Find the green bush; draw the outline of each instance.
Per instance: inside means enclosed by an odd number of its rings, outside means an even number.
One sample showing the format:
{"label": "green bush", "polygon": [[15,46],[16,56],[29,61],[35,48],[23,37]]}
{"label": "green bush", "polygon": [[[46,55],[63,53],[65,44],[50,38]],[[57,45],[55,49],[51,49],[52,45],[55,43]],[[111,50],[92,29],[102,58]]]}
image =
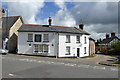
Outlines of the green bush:
{"label": "green bush", "polygon": [[112,48],[108,50],[108,53],[112,55],[120,55],[120,42],[115,42],[117,43],[112,43],[111,47]]}
{"label": "green bush", "polygon": [[96,54],[91,54],[90,57],[94,57],[95,55]]}

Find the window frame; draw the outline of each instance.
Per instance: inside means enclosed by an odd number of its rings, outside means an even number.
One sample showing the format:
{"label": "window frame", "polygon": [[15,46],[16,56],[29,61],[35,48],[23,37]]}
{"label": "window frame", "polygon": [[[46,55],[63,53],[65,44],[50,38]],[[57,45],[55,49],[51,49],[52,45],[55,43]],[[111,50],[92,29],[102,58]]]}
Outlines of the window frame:
{"label": "window frame", "polygon": [[[33,33],[28,33],[28,37],[27,42],[33,42]],[[30,34],[32,38],[31,37],[31,41],[30,39],[29,36],[30,38]]]}
{"label": "window frame", "polygon": [[[78,36],[78,35],[76,36],[76,43],[80,43],[80,36]],[[79,39],[79,42],[78,39]],[[79,37],[79,38],[78,37]]]}
{"label": "window frame", "polygon": [[[71,42],[70,37],[70,35],[66,35],[66,43],[70,43]],[[67,40],[68,38],[68,42]]]}
{"label": "window frame", "polygon": [[[42,34],[34,34],[34,42],[42,42]],[[41,37],[40,41],[36,41],[36,35],[40,35]]]}
{"label": "window frame", "polygon": [[[49,45],[43,45],[39,44],[34,44],[34,53],[49,53]],[[38,50],[36,52],[36,45],[39,46],[37,48]],[[47,46],[47,50],[45,50],[45,46]]]}
{"label": "window frame", "polygon": [[[70,51],[70,46],[66,46],[66,51],[65,55],[70,55],[71,53],[70,54],[71,49]],[[67,53],[67,47],[69,49]]]}
{"label": "window frame", "polygon": [[88,49],[85,47],[84,48],[84,54],[87,54],[86,50]]}
{"label": "window frame", "polygon": [[84,40],[85,41],[84,44],[87,44],[87,37],[85,35]]}
{"label": "window frame", "polygon": [[[43,34],[43,42],[49,42],[49,35],[50,34]],[[47,36],[48,40],[46,39],[45,41],[45,35],[47,35],[48,35],[48,36]]]}
{"label": "window frame", "polygon": [[[39,45],[37,44],[34,44],[34,52],[37,53],[39,52]],[[37,49],[38,49],[36,52],[36,47],[35,46],[37,45]]]}

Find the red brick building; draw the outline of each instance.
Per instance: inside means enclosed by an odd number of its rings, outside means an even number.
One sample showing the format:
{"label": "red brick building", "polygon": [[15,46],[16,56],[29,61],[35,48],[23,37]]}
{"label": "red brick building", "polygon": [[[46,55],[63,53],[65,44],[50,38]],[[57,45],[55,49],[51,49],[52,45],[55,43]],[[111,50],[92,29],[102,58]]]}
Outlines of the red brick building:
{"label": "red brick building", "polygon": [[111,34],[111,37],[109,37],[109,34],[106,34],[106,38],[102,40],[100,39],[101,40],[97,40],[96,45],[95,51],[98,52],[99,50],[99,52],[107,54],[108,53],[108,49],[110,49],[112,44],[112,43],[119,42],[120,42],[120,40],[117,36],[116,37],[114,32],[113,31]]}
{"label": "red brick building", "polygon": [[89,55],[94,54],[95,54],[95,40],[91,38],[89,38]]}

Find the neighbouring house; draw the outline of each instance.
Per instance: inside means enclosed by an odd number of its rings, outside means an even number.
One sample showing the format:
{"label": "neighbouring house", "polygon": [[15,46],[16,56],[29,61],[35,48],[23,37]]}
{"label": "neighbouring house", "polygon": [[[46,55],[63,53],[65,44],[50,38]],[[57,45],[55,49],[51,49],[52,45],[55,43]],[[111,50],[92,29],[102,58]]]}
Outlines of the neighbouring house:
{"label": "neighbouring house", "polygon": [[89,38],[89,55],[95,54],[95,40],[93,38]]}
{"label": "neighbouring house", "polygon": [[2,18],[4,15],[4,13],[2,12],[4,12],[2,8],[0,8],[0,48],[2,48]]}
{"label": "neighbouring house", "polygon": [[49,25],[42,25],[28,24],[24,24],[19,28],[18,33],[18,54],[24,54],[41,55],[49,56],[64,57],[82,57],[89,56],[89,36],[90,34],[84,31],[83,28],[84,25],[82,24],[79,25],[79,28],[73,27],[58,26],[52,25],[51,24],[52,19],[50,17],[48,21],[49,23]]}
{"label": "neighbouring house", "polygon": [[112,44],[112,43],[119,42],[120,42],[120,40],[117,36],[116,37],[114,32],[113,31],[111,34],[111,37],[109,37],[109,34],[106,34],[106,38],[102,40],[100,39],[101,40],[97,40],[96,45],[96,52],[99,52],[97,51],[107,54],[108,53],[108,49],[110,49]]}
{"label": "neighbouring house", "polygon": [[[17,29],[18,30],[21,26],[23,23],[22,17],[20,16],[12,16],[6,17],[2,16],[2,46],[4,47],[5,46],[6,50],[7,48],[9,52],[15,52],[17,48],[17,42],[18,38],[17,40],[18,33]],[[7,44],[4,45],[5,42]]]}

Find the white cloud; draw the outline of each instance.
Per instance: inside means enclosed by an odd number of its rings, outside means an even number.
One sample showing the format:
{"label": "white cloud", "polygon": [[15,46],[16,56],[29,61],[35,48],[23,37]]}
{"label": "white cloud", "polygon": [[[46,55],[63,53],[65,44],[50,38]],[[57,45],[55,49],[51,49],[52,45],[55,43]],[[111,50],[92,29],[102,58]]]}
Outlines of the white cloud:
{"label": "white cloud", "polygon": [[[39,9],[43,7],[44,6],[44,2],[36,2],[31,0],[31,2],[30,2],[27,0],[25,2],[18,0],[20,1],[14,2],[8,2],[8,5],[9,15],[13,16],[17,15],[16,16],[20,15],[18,16],[22,16],[25,23],[36,23],[35,19],[37,12],[38,14]],[[43,1],[45,0],[41,0]]]}
{"label": "white cloud", "polygon": [[[56,0],[55,0],[55,4],[61,9],[54,15],[56,16],[51,16],[52,18],[52,23],[53,25],[66,26],[78,26],[80,23],[81,18],[82,20],[85,25],[84,30],[91,34],[91,37],[95,39],[95,40],[101,38],[103,39],[104,38],[106,33],[117,32],[117,12],[117,3],[102,3],[98,2],[94,3],[86,2],[88,3],[78,3],[78,2],[74,4],[75,6],[70,10],[67,9],[65,2],[65,0],[60,0],[60,2]],[[38,19],[40,20],[35,21],[35,18],[40,8],[44,7],[44,3],[42,2],[18,2],[20,1],[16,2],[8,3],[9,14],[12,15],[19,15],[23,17],[25,23],[33,23],[44,24],[48,24],[48,18],[47,18],[43,20]]]}
{"label": "white cloud", "polygon": [[55,1],[55,3],[60,9],[53,18],[53,24],[55,25],[68,26],[75,26],[76,24],[76,23],[72,15],[71,14],[67,9],[67,8],[65,4],[65,0],[61,0],[60,2],[56,0]]}

